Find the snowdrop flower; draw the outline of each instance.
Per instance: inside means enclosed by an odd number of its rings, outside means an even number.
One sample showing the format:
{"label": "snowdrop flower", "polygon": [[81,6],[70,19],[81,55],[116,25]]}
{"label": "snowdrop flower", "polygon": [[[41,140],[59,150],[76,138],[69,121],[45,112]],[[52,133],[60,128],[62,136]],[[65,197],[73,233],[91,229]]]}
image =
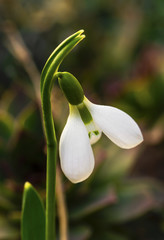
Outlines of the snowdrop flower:
{"label": "snowdrop flower", "polygon": [[71,182],[76,183],[80,182],[88,178],[92,172],[94,168],[94,157],[91,145],[95,143],[101,138],[102,132],[113,142],[120,147],[125,149],[129,149],[135,147],[143,141],[143,137],[141,131],[136,123],[129,115],[122,111],[114,107],[99,105],[91,103],[84,95],[81,86],[75,77],[69,73],[58,73],[59,83],[66,97],[69,102],[70,109],[70,113],[67,121],[63,131],[61,135],[59,146],[59,152],[61,164],[61,168],[66,176]]}

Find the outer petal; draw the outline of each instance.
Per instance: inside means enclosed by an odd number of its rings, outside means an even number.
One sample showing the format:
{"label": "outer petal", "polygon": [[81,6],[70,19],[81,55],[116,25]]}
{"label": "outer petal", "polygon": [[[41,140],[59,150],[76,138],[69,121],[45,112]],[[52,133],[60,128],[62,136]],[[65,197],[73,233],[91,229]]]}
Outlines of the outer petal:
{"label": "outer petal", "polygon": [[136,123],[129,115],[122,111],[116,108],[107,106],[97,105],[92,103],[85,99],[85,102],[88,107],[88,108],[92,115],[93,119],[97,125],[104,133],[107,137],[117,145],[122,148],[128,149],[136,146],[142,142],[143,141],[143,137],[141,132],[137,124]]}
{"label": "outer petal", "polygon": [[59,147],[59,151],[61,163],[61,167],[64,173],[67,177],[68,179],[74,183],[77,183],[82,181],[89,177],[89,176],[92,172],[94,167],[94,158],[87,131],[83,123],[76,107],[72,107],[73,109],[70,114],[67,121],[66,125],[62,133],[60,140]]}

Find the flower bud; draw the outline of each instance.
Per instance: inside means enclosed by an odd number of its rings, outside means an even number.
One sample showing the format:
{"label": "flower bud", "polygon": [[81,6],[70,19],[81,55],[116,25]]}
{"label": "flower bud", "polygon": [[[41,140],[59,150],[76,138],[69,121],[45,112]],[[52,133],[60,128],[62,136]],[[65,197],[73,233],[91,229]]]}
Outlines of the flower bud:
{"label": "flower bud", "polygon": [[69,103],[73,105],[77,105],[83,102],[84,97],[84,93],[82,88],[80,84],[76,78],[71,74],[67,72],[58,72],[56,75],[57,78],[58,76],[59,84],[60,86],[67,99]]}

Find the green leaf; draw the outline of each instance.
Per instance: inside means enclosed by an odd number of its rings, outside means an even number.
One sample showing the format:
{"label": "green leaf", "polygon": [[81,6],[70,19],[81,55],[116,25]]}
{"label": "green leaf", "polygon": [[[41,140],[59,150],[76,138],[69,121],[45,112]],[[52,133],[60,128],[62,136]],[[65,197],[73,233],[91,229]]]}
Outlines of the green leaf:
{"label": "green leaf", "polygon": [[21,231],[22,236],[22,240],[45,240],[45,214],[43,204],[38,194],[32,185],[28,182],[26,182],[24,188],[23,201],[22,212]]}

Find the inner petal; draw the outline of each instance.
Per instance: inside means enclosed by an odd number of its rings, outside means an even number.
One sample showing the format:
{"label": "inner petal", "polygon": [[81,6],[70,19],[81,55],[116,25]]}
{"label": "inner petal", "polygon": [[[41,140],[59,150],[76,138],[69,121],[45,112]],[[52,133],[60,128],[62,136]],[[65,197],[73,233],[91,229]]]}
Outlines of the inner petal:
{"label": "inner petal", "polygon": [[96,143],[100,138],[102,133],[98,128],[94,122],[92,121],[89,123],[85,124],[86,129],[87,129],[90,142],[92,144]]}
{"label": "inner petal", "polygon": [[77,108],[80,114],[82,120],[88,132],[89,139],[91,144],[94,144],[95,143],[100,139],[102,131],[100,131],[93,119],[91,114],[87,107],[84,103],[84,102],[82,103],[78,105],[77,104]]}

